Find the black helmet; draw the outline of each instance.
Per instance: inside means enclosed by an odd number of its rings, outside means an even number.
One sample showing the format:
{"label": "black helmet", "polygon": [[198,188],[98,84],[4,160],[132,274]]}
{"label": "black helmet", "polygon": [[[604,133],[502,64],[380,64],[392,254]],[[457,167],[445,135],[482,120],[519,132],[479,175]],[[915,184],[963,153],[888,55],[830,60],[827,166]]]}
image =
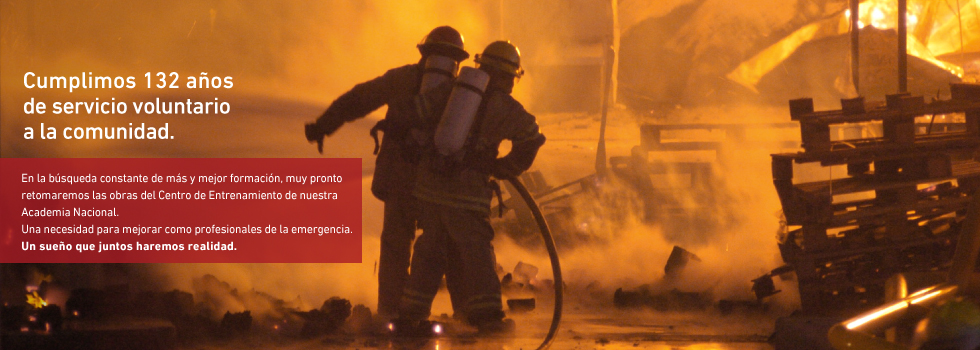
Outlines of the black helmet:
{"label": "black helmet", "polygon": [[462,61],[468,58],[469,54],[464,49],[464,41],[462,35],[455,29],[449,26],[440,26],[429,32],[420,42],[417,47],[423,56],[427,56],[433,54],[443,55],[451,58],[457,61]]}
{"label": "black helmet", "polygon": [[508,41],[495,41],[487,46],[484,50],[482,54],[477,54],[474,60],[477,64],[489,66],[508,74],[518,78],[523,77],[524,71],[520,63],[521,56],[517,47]]}

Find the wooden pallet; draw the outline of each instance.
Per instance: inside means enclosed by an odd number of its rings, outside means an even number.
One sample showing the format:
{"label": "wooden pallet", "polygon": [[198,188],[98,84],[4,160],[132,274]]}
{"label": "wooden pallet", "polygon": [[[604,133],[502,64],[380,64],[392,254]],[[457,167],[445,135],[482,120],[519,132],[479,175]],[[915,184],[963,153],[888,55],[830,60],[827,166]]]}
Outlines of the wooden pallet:
{"label": "wooden pallet", "polygon": [[[971,197],[980,186],[980,163],[975,156],[980,147],[980,85],[955,84],[951,87],[952,99],[927,103],[923,98],[904,94],[887,96],[885,106],[869,106],[862,98],[843,100],[841,110],[814,111],[811,99],[790,100],[791,119],[799,122],[803,152],[772,154],[773,179],[790,231],[779,245],[783,259],[796,269],[804,311],[819,312],[839,303],[858,307],[863,303],[873,303],[880,298],[884,280],[896,272],[939,269],[947,262],[958,234],[959,223]],[[847,167],[843,177],[811,182],[794,181],[794,164],[815,163],[824,168],[836,166]],[[881,125],[880,136],[836,140],[831,137],[833,128],[848,125]],[[930,125],[915,124],[917,116],[962,115],[962,125],[943,125],[939,133]]]}
{"label": "wooden pallet", "polygon": [[[773,141],[759,140],[754,140],[747,135],[754,129],[795,129],[799,126],[793,122],[785,122],[781,123],[741,123],[687,124],[647,124],[641,125],[641,148],[646,151],[676,151],[699,150],[720,150],[725,142],[737,142],[742,145],[749,142],[762,143],[769,143]],[[674,131],[693,132],[703,134],[721,133],[715,137],[692,138],[676,140],[670,140],[666,134]],[[799,144],[795,141],[781,140],[778,142],[785,148],[796,148]]]}
{"label": "wooden pallet", "polygon": [[[926,141],[935,141],[935,135],[916,133],[915,117],[965,113],[965,128],[963,132],[940,136],[941,141],[954,141],[953,134],[960,140],[975,140],[980,133],[980,99],[970,95],[973,91],[968,88],[958,88],[952,100],[926,102],[923,97],[905,94],[889,95],[885,107],[867,107],[862,97],[842,100],[842,109],[838,110],[815,112],[812,99],[807,98],[790,101],[791,119],[800,122],[802,146],[812,156],[832,156],[834,152],[848,151],[848,155],[855,154],[862,154],[864,149],[883,147],[889,149],[914,147],[918,143]],[[882,125],[882,137],[853,139],[843,142],[831,142],[830,126],[849,123],[867,123],[879,121]]]}
{"label": "wooden pallet", "polygon": [[[935,153],[921,158],[915,155],[903,160],[872,162],[876,168],[900,164],[910,170],[867,171],[853,174],[848,177],[826,181],[793,183],[793,163],[799,159],[793,154],[781,154],[773,155],[774,184],[782,204],[788,225],[825,225],[830,228],[858,224],[863,215],[870,217],[876,212],[920,210],[940,206],[947,202],[961,202],[955,195],[939,195],[919,192],[918,187],[934,183],[957,181],[957,187],[971,193],[980,179],[980,163],[972,159],[951,160],[948,154]],[[874,192],[878,200],[875,204],[876,211],[868,211],[860,200],[833,202],[834,196],[867,192]],[[957,205],[956,210],[962,209]]]}
{"label": "wooden pallet", "polygon": [[[907,234],[908,218],[952,212],[965,208],[965,195],[973,193],[980,181],[980,163],[972,157],[980,146],[980,88],[958,84],[953,87],[954,99],[926,104],[922,98],[905,95],[891,95],[885,108],[866,109],[862,98],[842,100],[842,110],[814,112],[810,99],[792,100],[790,104],[792,119],[800,121],[804,152],[771,155],[774,184],[782,204],[788,225],[802,225],[807,249],[817,251],[834,247],[827,239],[827,230],[847,226],[875,225],[892,220],[895,235]],[[945,114],[962,113],[966,124],[962,132],[931,134],[915,134],[915,116]],[[884,137],[831,142],[829,130],[832,124],[873,122],[882,121]],[[794,183],[793,165],[799,163],[818,163],[823,166],[846,165],[847,177],[824,181]],[[940,193],[924,193],[918,190],[931,184],[954,181],[957,189]],[[835,201],[834,197],[857,193],[874,193],[874,200]]]}

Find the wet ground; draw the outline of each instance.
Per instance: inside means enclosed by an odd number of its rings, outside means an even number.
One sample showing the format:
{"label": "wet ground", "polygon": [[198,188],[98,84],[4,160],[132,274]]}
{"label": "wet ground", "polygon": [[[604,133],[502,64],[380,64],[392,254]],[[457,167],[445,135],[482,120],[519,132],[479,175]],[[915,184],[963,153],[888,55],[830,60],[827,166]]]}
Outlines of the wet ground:
{"label": "wet ground", "polygon": [[[685,313],[612,310],[586,313],[572,309],[565,318],[550,349],[655,349],[659,350],[706,349],[736,349],[741,350],[774,349],[766,342],[772,331],[773,319],[767,314],[739,314],[721,315],[714,311],[702,311]],[[514,317],[519,327],[514,334],[500,337],[477,337],[465,334],[447,335],[432,339],[393,340],[381,337],[332,336],[306,340],[257,338],[185,347],[181,350],[262,349],[415,349],[537,349],[548,330],[550,319],[550,309]]]}

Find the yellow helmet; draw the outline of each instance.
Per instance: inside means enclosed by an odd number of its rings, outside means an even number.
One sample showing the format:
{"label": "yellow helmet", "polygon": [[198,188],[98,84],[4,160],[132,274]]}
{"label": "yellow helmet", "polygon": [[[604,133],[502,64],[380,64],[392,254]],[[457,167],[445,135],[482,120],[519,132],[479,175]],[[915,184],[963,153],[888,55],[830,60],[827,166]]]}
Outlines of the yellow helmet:
{"label": "yellow helmet", "polygon": [[423,56],[427,56],[431,54],[437,54],[449,57],[459,62],[464,60],[470,56],[464,49],[464,43],[463,36],[455,29],[450,26],[440,26],[429,32],[420,42],[417,47]]}
{"label": "yellow helmet", "polygon": [[474,61],[479,64],[489,66],[518,78],[524,76],[524,71],[520,63],[521,57],[520,52],[517,47],[508,41],[495,41],[487,46],[482,53],[476,55]]}

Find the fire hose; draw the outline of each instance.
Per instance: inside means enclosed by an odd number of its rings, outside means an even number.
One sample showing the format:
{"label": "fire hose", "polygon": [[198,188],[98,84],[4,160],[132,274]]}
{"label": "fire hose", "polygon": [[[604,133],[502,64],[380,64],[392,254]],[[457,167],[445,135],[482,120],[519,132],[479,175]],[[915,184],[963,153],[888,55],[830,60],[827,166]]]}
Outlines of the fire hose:
{"label": "fire hose", "polygon": [[559,327],[562,313],[563,301],[563,283],[558,255],[554,241],[549,227],[537,203],[524,185],[516,178],[507,178],[527,204],[535,219],[549,255],[553,271],[554,281],[555,300],[552,321],[549,331],[541,344],[536,350],[543,350],[548,348],[553,343]]}

